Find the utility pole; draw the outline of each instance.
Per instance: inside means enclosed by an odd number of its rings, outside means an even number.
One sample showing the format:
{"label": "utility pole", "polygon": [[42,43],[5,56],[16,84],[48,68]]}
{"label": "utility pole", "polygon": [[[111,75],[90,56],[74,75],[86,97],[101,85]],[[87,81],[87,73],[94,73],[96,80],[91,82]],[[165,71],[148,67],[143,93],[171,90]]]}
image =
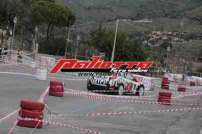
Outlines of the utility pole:
{"label": "utility pole", "polygon": [[38,52],[38,27],[36,25],[35,30],[34,43],[34,51],[33,49],[34,53],[34,59],[36,60]]}
{"label": "utility pole", "polygon": [[167,58],[166,56],[167,60],[166,65],[166,69],[168,72],[169,66],[169,52],[171,51],[171,47],[169,45],[167,48]]}
{"label": "utility pole", "polygon": [[115,50],[116,46],[117,36],[119,23],[119,19],[117,19],[116,22],[116,27],[114,41],[112,53],[111,60],[112,63],[114,60]]}
{"label": "utility pole", "polygon": [[77,58],[79,45],[80,37],[81,36],[77,35],[77,39],[76,43],[75,54],[74,58],[76,59]]}
{"label": "utility pole", "polygon": [[[70,41],[70,28],[66,27],[67,39],[66,39],[65,52],[65,57],[67,57],[67,48]],[[68,29],[68,30],[67,31],[67,29]]]}
{"label": "utility pole", "polygon": [[136,20],[124,19],[117,19],[116,22],[116,27],[114,41],[112,52],[111,59],[112,63],[114,60],[115,53],[117,38],[119,23],[121,21],[126,22],[141,23],[151,23],[152,21],[153,20],[144,19],[140,20]]}

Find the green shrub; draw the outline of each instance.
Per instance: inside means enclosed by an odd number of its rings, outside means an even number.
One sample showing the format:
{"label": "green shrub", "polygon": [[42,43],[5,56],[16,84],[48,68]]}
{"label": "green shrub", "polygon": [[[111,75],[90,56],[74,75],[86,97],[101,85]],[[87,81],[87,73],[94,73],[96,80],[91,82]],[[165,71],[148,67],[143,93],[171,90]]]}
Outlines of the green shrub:
{"label": "green shrub", "polygon": [[197,72],[202,73],[202,67],[199,67],[197,70]]}
{"label": "green shrub", "polygon": [[62,56],[64,55],[66,42],[65,38],[55,38],[57,39],[45,40],[41,41],[39,45],[39,52],[53,55],[58,55]]}

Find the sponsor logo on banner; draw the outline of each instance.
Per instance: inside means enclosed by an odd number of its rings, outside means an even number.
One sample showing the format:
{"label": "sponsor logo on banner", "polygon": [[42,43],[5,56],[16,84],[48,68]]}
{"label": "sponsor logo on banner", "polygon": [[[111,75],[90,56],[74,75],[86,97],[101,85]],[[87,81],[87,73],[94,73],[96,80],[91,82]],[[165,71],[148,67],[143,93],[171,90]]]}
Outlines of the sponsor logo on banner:
{"label": "sponsor logo on banner", "polygon": [[[137,72],[147,72],[150,67],[152,66],[153,62],[151,61],[141,61],[143,62],[135,61],[130,61],[126,62],[120,61],[115,62],[107,61],[102,60],[100,56],[93,56],[91,61],[83,61],[75,59],[60,59],[57,64],[53,67],[50,73],[53,74],[55,74],[59,72],[59,71],[66,72],[116,72],[122,70],[120,71]],[[121,69],[124,67],[126,69]]]}

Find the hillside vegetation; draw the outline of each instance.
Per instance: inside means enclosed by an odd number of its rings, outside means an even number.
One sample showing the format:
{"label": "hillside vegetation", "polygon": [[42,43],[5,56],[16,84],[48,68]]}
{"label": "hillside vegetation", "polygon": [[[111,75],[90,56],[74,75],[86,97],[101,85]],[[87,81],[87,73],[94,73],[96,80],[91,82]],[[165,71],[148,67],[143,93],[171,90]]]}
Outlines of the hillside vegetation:
{"label": "hillside vegetation", "polygon": [[150,18],[157,18],[161,17],[178,18],[183,17],[188,12],[194,10],[199,13],[200,13],[201,10],[197,11],[197,8],[201,8],[199,7],[202,6],[202,1],[200,0],[56,0],[62,4],[66,4],[71,7],[76,12],[79,19],[82,20],[97,20],[102,21],[111,20],[117,18],[129,18],[133,19]]}
{"label": "hillside vegetation", "polygon": [[[146,36],[153,31],[161,31],[159,38],[168,38],[161,33],[166,32],[179,33],[174,38],[181,40],[180,42],[173,41],[169,41],[173,48],[170,53],[170,61],[176,61],[175,67],[183,59],[187,59],[187,68],[193,59],[197,59],[202,49],[202,0],[57,0],[57,2],[61,4],[65,4],[69,6],[77,16],[76,24],[94,21],[98,24],[90,25],[85,25],[79,28],[80,31],[85,32],[96,29],[100,23],[105,27],[114,31],[115,23],[115,19],[125,19],[136,20],[148,18],[154,22],[148,24],[144,23],[120,22],[119,27],[119,31],[123,31],[127,33],[134,39],[145,41],[145,36]],[[157,52],[155,59],[162,59],[158,57],[164,57],[161,62],[165,62],[166,50],[162,51],[162,49],[159,50],[154,48],[155,49],[151,49],[152,56],[156,50]],[[160,40],[160,44],[164,44],[164,41]],[[153,44],[155,45],[159,42],[155,42]]]}
{"label": "hillside vegetation", "polygon": [[[1,0],[0,5],[0,27],[5,30],[9,31],[14,29],[14,17],[17,16],[16,35],[16,48],[20,48],[32,50],[33,42],[33,37],[39,44],[39,52],[74,57],[80,56],[87,57],[93,54],[97,54],[104,53],[109,60],[111,53],[114,39],[115,23],[118,18],[120,20],[118,30],[117,47],[115,56],[117,60],[127,60],[132,59],[136,60],[149,59],[154,60],[161,64],[165,68],[168,64],[175,63],[169,68],[174,68],[182,62],[185,66],[180,70],[191,68],[190,62],[195,61],[202,58],[202,0]],[[140,20],[143,19],[148,19],[153,21],[150,23],[139,23],[130,20]],[[168,55],[167,47],[172,47]],[[119,55],[123,53],[127,51],[127,55]],[[130,48],[128,52],[125,48]],[[121,19],[128,20],[130,21],[124,21]],[[70,40],[67,40],[68,36]]]}

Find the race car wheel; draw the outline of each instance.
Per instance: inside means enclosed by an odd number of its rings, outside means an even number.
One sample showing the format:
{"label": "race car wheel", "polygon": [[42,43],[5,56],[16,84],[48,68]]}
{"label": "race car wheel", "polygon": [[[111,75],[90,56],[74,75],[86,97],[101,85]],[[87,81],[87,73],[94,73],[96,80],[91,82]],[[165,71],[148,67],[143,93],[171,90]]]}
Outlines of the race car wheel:
{"label": "race car wheel", "polygon": [[87,82],[87,87],[88,91],[91,91],[92,89],[92,85],[90,81]]}
{"label": "race car wheel", "polygon": [[120,85],[118,88],[118,93],[119,95],[123,95],[124,93],[124,89],[123,85]]}
{"label": "race car wheel", "polygon": [[144,96],[144,86],[139,86],[137,90],[139,96]]}

